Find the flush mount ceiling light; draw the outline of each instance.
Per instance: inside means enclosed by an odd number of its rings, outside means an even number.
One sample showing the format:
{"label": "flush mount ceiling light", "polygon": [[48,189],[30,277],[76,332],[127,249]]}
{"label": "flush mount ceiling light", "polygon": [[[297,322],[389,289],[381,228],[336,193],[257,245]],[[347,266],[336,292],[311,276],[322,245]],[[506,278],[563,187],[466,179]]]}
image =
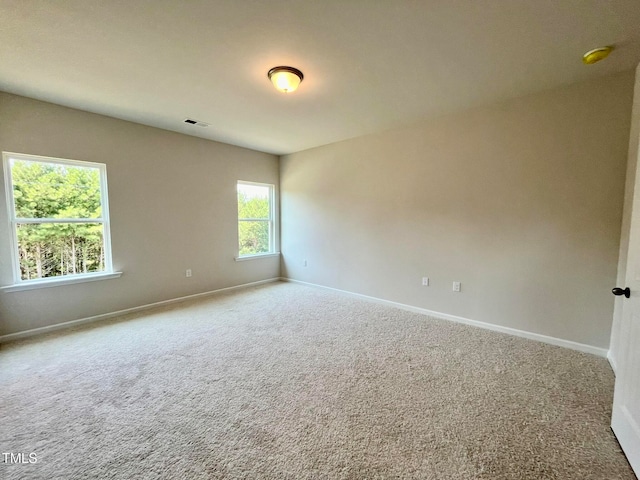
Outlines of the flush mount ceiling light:
{"label": "flush mount ceiling light", "polygon": [[295,91],[304,77],[301,71],[295,68],[287,66],[278,66],[269,70],[268,77],[271,81],[276,89],[282,92],[287,93]]}
{"label": "flush mount ceiling light", "polygon": [[614,48],[613,46],[606,46],[591,50],[587,52],[583,55],[583,63],[590,65],[602,60],[608,56]]}

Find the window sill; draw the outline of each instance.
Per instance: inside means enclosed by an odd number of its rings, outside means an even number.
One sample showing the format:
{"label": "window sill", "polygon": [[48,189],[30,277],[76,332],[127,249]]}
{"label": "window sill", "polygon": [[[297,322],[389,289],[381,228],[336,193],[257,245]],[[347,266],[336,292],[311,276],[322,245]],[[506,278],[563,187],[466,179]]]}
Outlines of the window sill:
{"label": "window sill", "polygon": [[235,261],[243,261],[250,260],[267,258],[274,257],[278,257],[280,256],[280,252],[274,252],[276,253],[272,253],[260,254],[243,256],[239,257],[235,257]]}
{"label": "window sill", "polygon": [[119,278],[122,274],[122,272],[113,272],[111,273],[105,273],[81,275],[74,275],[73,277],[65,278],[59,278],[43,280],[32,281],[1,287],[0,286],[0,291],[4,293],[45,288],[67,285],[71,284],[82,283]]}

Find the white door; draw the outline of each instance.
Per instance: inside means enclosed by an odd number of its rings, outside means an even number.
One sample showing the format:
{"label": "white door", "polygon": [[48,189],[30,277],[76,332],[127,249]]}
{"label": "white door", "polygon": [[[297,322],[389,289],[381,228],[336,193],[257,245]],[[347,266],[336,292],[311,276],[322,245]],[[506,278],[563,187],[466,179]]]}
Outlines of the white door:
{"label": "white door", "polygon": [[[626,285],[618,285],[619,289],[613,293],[620,294],[629,293],[629,297],[623,299],[623,312],[620,330],[620,353],[618,360],[612,419],[612,428],[636,475],[640,478],[640,164],[638,164],[631,217],[630,235],[626,274]],[[640,96],[639,81],[637,77],[634,104],[634,116],[640,116]],[[631,142],[640,142],[640,133],[637,127],[640,118],[634,118],[631,134],[635,137]],[[632,147],[631,151],[636,157],[635,161],[638,163],[637,149]],[[640,66],[636,72],[640,76]],[[629,288],[629,292],[624,292],[624,288]]]}

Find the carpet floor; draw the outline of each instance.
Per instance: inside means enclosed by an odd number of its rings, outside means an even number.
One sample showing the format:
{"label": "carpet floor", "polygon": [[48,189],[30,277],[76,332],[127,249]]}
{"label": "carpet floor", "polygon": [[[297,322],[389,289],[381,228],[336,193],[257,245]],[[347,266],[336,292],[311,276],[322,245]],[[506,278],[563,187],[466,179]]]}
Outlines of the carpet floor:
{"label": "carpet floor", "polygon": [[0,347],[0,452],[35,454],[36,463],[0,463],[1,479],[472,479],[635,479],[609,427],[614,377],[605,359],[516,337],[440,320],[320,289],[288,283],[276,283],[177,304],[40,337],[9,343]]}

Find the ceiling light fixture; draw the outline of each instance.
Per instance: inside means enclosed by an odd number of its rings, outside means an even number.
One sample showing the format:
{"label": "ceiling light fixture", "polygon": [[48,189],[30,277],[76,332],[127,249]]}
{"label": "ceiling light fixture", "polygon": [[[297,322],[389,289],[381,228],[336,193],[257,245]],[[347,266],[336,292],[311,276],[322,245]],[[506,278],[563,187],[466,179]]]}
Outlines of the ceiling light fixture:
{"label": "ceiling light fixture", "polygon": [[287,66],[278,66],[269,70],[268,77],[271,81],[276,89],[285,93],[289,93],[296,90],[304,77],[301,71],[295,68]]}
{"label": "ceiling light fixture", "polygon": [[606,46],[591,50],[587,52],[583,55],[583,63],[590,65],[602,60],[606,58],[611,52],[615,48],[612,46]]}

